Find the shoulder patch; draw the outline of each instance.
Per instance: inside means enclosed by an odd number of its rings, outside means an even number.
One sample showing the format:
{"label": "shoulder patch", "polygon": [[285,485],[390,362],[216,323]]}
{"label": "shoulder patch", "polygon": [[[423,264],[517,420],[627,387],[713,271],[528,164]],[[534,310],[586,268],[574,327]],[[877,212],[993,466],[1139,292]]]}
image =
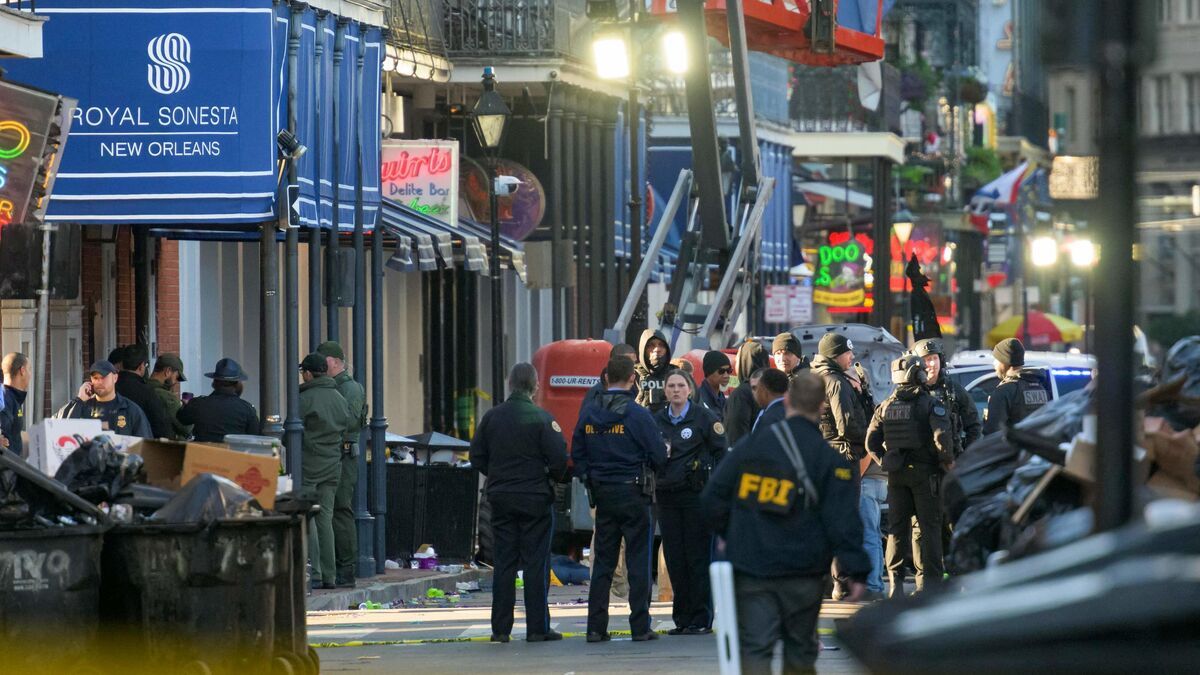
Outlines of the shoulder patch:
{"label": "shoulder patch", "polygon": [[847,481],[851,480],[852,474],[850,468],[840,467],[842,468],[835,468],[834,473],[835,478]]}
{"label": "shoulder patch", "polygon": [[712,430],[713,432],[719,435],[723,435],[725,432],[725,428],[721,422],[719,421],[713,423]]}
{"label": "shoulder patch", "polygon": [[932,409],[933,414],[937,416],[942,417],[946,415],[946,409],[941,405],[934,405]]}
{"label": "shoulder patch", "polygon": [[557,432],[562,433],[562,429],[556,420],[551,420],[551,426],[553,430]]}

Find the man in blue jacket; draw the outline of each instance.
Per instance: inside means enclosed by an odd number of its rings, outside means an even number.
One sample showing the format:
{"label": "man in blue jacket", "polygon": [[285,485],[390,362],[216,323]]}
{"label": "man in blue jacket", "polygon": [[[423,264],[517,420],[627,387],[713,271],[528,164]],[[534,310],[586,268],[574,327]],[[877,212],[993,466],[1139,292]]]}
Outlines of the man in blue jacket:
{"label": "man in blue jacket", "polygon": [[587,641],[594,642],[608,640],[608,609],[610,588],[622,540],[625,545],[629,585],[630,619],[633,641],[658,639],[651,629],[649,610],[652,536],[651,502],[654,491],[652,475],[667,463],[666,447],[650,411],[636,403],[629,391],[634,382],[634,364],[626,358],[618,357],[610,360],[606,370],[609,389],[583,410],[574,432],[572,447],[575,474],[587,483],[596,508],[595,560],[589,592]]}
{"label": "man in blue jacket", "polygon": [[856,516],[858,499],[853,466],[825,441],[818,426],[825,399],[824,384],[813,374],[799,373],[791,381],[785,401],[788,416],[784,421],[761,427],[720,463],[700,498],[717,532],[727,540],[725,554],[734,569],[739,641],[743,673],[770,673],[775,643],[784,640],[784,672],[812,672],[818,653],[816,626],[823,595],[824,578],[834,557],[851,583],[846,601],[856,601],[865,591],[864,581],[872,566],[863,548],[862,522]]}

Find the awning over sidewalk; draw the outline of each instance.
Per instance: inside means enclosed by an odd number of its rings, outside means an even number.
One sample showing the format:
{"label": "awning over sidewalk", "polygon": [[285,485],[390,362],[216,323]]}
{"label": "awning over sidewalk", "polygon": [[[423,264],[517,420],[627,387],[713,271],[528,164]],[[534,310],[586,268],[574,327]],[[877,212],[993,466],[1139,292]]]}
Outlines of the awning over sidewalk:
{"label": "awning over sidewalk", "polygon": [[[390,234],[398,238],[401,246],[412,247],[414,255],[406,256],[409,262],[403,271],[429,271],[441,268],[450,268],[458,264],[468,271],[488,273],[490,231],[488,227],[467,219],[460,219],[456,227],[392,200],[382,199],[381,222]],[[501,236],[501,264],[515,270],[522,281],[526,280],[523,248],[518,241]]]}
{"label": "awning over sidewalk", "polygon": [[[202,226],[258,223],[275,218],[278,172],[276,134],[288,126],[288,42],[295,6],[300,29],[296,137],[309,150],[296,161],[302,224],[354,228],[358,139],[362,145],[363,223],[371,229],[378,211],[379,181],[381,29],[304,6],[255,0],[39,0],[36,12],[48,18],[44,28],[44,58],[6,62],[7,78],[78,99],[46,219],[84,223]],[[336,135],[333,123],[333,101],[341,102]],[[335,190],[340,204],[333,218]]]}

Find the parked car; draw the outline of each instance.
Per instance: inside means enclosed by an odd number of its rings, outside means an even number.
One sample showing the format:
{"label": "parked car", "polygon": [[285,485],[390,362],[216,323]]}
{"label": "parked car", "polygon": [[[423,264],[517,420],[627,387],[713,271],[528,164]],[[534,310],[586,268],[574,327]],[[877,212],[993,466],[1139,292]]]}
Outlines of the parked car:
{"label": "parked car", "polygon": [[[1096,362],[1093,356],[1084,354],[1036,351],[1028,351],[1025,356],[1025,367],[1038,373],[1051,399],[1084,388],[1092,379]],[[994,370],[994,359],[990,350],[973,350],[956,353],[949,361],[947,375],[966,389],[977,408],[981,419],[989,397],[1000,381]]]}

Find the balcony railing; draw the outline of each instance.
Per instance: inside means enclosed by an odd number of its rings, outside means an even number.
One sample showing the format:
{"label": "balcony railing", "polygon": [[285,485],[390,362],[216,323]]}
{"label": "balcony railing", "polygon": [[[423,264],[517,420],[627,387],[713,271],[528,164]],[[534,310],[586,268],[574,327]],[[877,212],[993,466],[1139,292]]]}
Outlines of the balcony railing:
{"label": "balcony railing", "polygon": [[442,0],[444,34],[450,56],[505,56],[556,57],[582,56],[572,40],[572,22],[582,20],[584,13],[583,0]]}
{"label": "balcony railing", "polygon": [[0,6],[10,10],[36,12],[36,0],[0,0]]}
{"label": "balcony railing", "polygon": [[391,0],[387,18],[390,31],[389,42],[395,45],[423,50],[429,54],[446,55],[443,18],[445,11],[445,0]]}
{"label": "balcony railing", "polygon": [[803,132],[899,132],[900,101],[899,96],[899,74],[896,68],[885,62],[882,67],[882,92],[878,108],[872,111],[863,106],[859,97],[857,66],[829,67],[796,67],[789,104],[789,112],[792,127]]}

